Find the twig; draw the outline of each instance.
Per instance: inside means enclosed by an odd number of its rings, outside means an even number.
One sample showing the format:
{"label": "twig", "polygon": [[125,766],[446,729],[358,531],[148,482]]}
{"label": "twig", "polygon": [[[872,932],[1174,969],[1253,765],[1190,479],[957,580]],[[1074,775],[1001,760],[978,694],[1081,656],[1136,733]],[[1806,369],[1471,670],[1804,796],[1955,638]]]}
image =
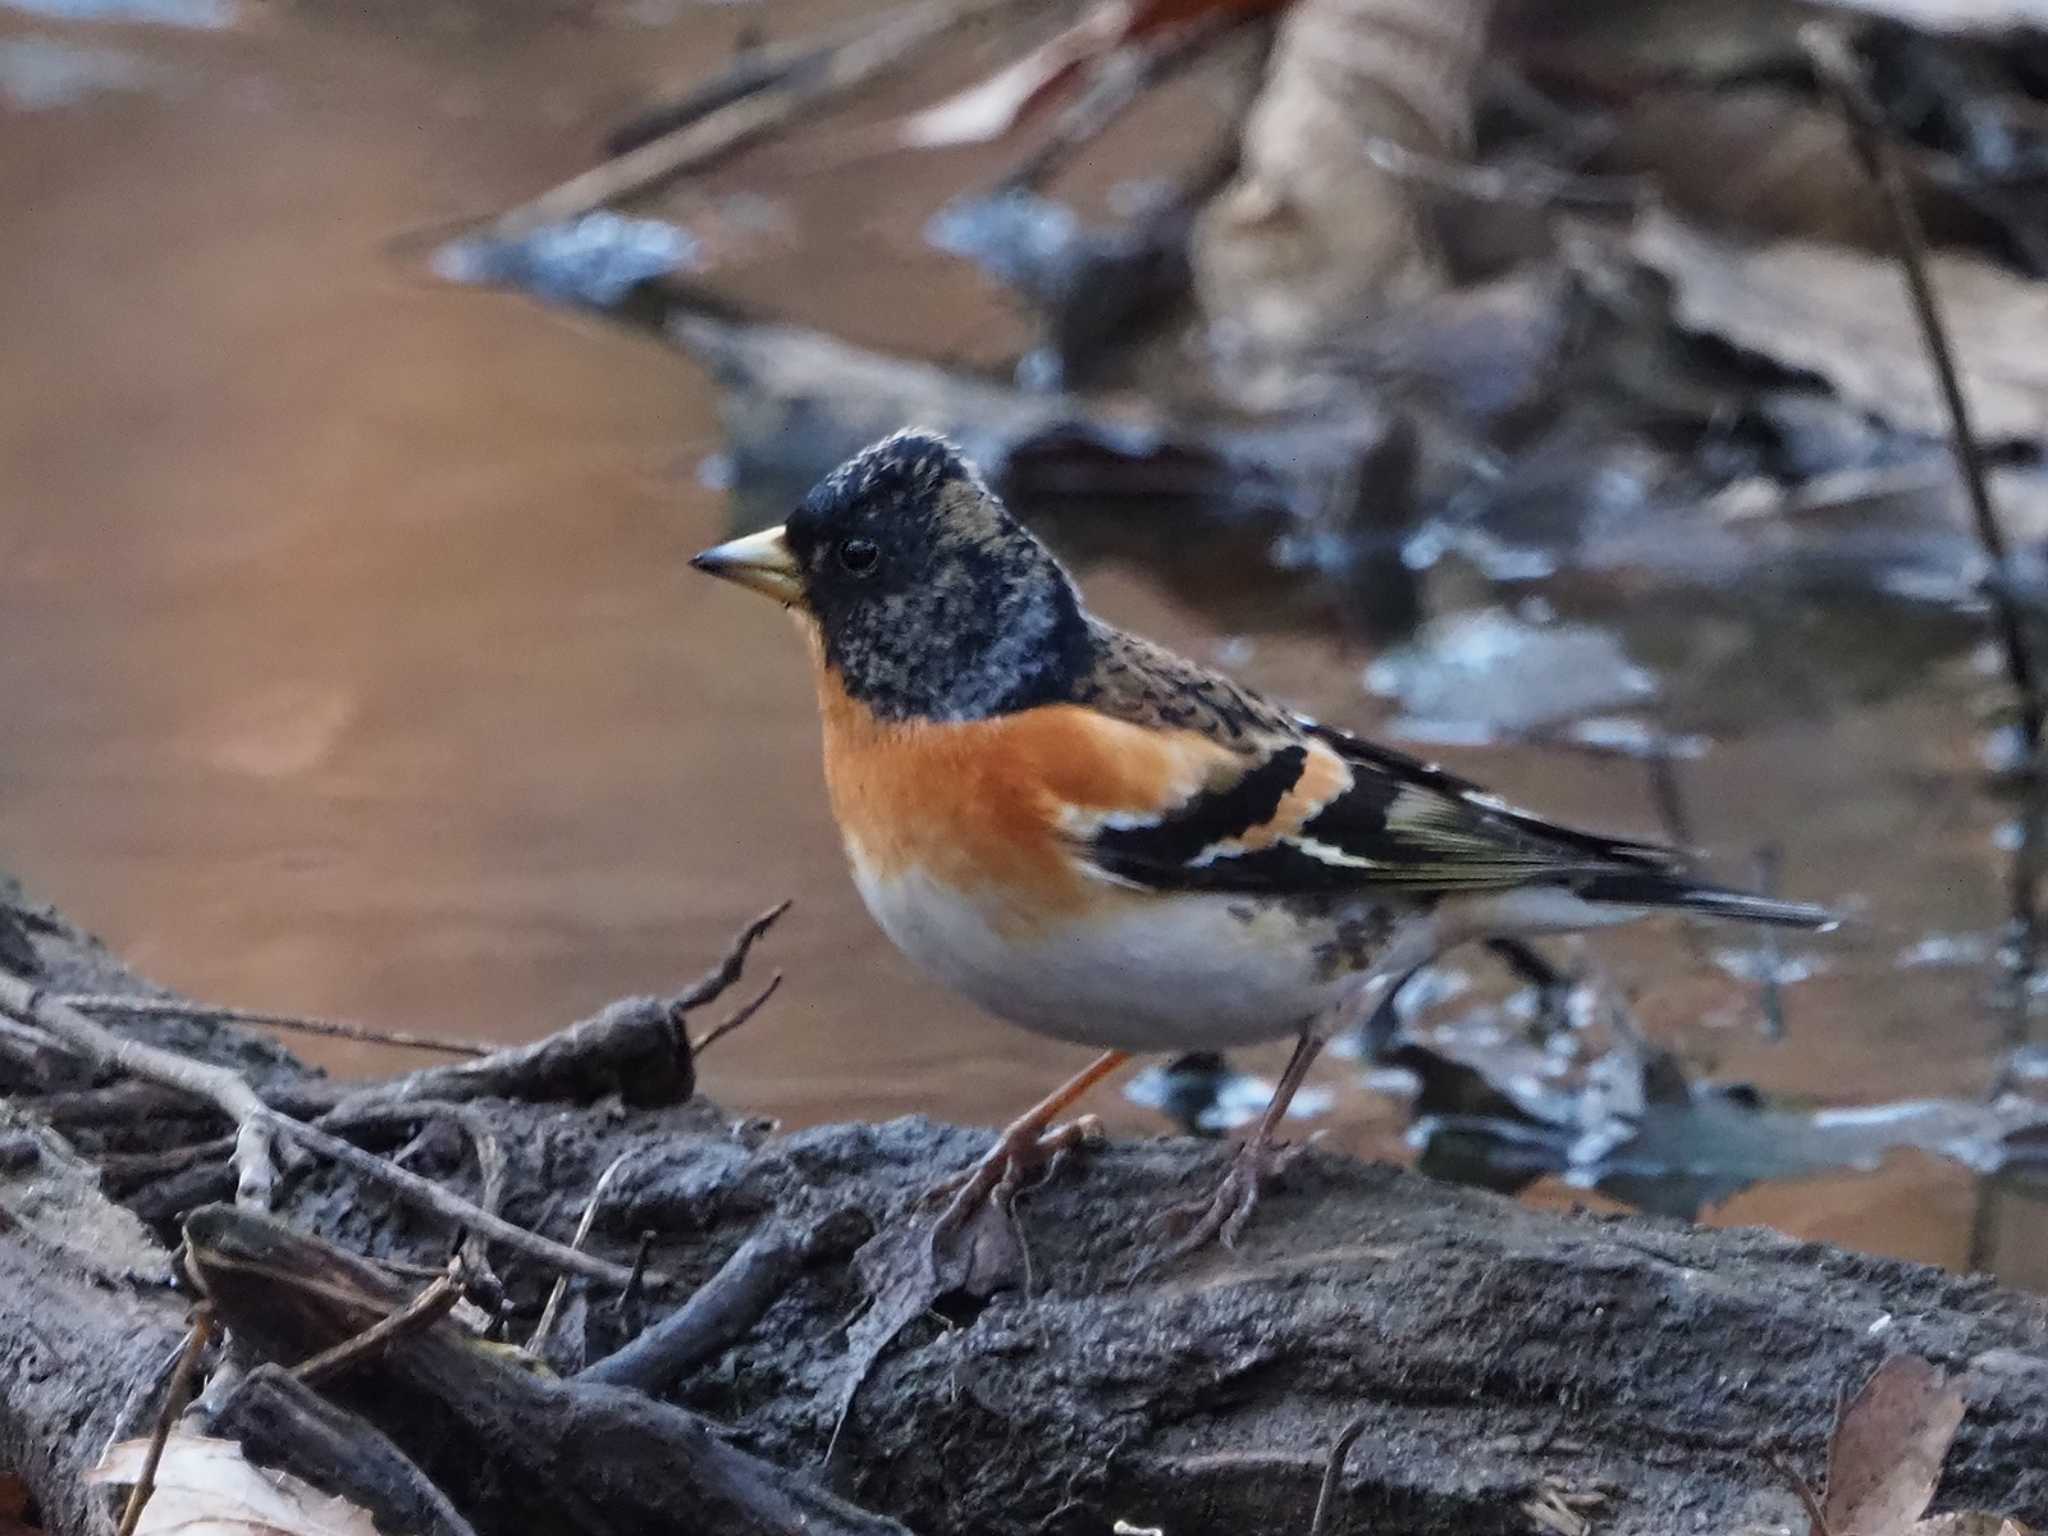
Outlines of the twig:
{"label": "twig", "polygon": [[237,1173],[237,1203],[268,1210],[277,1175],[272,1153],[277,1117],[239,1074],[115,1034],[16,975],[0,971],[0,1010],[37,1025],[100,1064],[215,1103],[236,1125],[236,1144],[231,1160]]}
{"label": "twig", "polygon": [[2025,795],[2020,839],[2014,855],[2009,895],[2011,914],[2007,980],[2012,994],[2007,1046],[2023,1045],[2028,1032],[2028,994],[2039,956],[2038,887],[2042,781],[2040,755],[2045,712],[2022,615],[2014,600],[2007,542],[1992,502],[1981,448],[1972,425],[1948,329],[1928,272],[1926,236],[1881,111],[1859,64],[1838,29],[1812,22],[1800,29],[1800,40],[1817,74],[1836,97],[1865,170],[1878,187],[1887,208],[1901,266],[1925,346],[1939,382],[1948,415],[1951,447],[1966,489],[1978,539],[1991,566],[1993,579],[1986,583],[2024,736],[2019,775]]}
{"label": "twig", "polygon": [[191,1325],[171,1376],[136,1483],[132,1488],[117,1529],[117,1536],[132,1536],[155,1488],[155,1479],[172,1426],[191,1400],[193,1383],[200,1360],[213,1333],[212,1309],[203,1303],[193,1310]]}
{"label": "twig", "polygon": [[292,1369],[292,1376],[312,1387],[360,1362],[383,1352],[398,1340],[424,1329],[452,1310],[463,1294],[462,1266],[459,1259],[451,1261],[445,1271],[402,1308],[377,1321],[367,1329],[304,1360]]}
{"label": "twig", "polygon": [[609,1356],[582,1370],[575,1380],[633,1387],[653,1397],[743,1336],[781,1295],[816,1240],[816,1233],[802,1234],[774,1219],[752,1234],[680,1308]]}
{"label": "twig", "polygon": [[749,1001],[742,1004],[722,1022],[715,1026],[700,1039],[691,1042],[692,1057],[700,1055],[712,1045],[741,1027],[754,1017],[778,990],[784,979],[783,972],[774,973],[762,991]]}
{"label": "twig", "polygon": [[1309,1536],[1324,1536],[1345,1462],[1350,1450],[1369,1425],[1369,1415],[1361,1414],[1347,1423],[1339,1433],[1331,1448],[1319,1491],[1310,1529]]}
{"label": "twig", "polygon": [[679,1013],[716,999],[739,979],[746,959],[753,946],[793,904],[793,898],[786,898],[750,921],[736,936],[719,962],[672,1000],[670,1006],[672,1012]]}
{"label": "twig", "polygon": [[[35,1024],[95,1062],[212,1102],[237,1125],[233,1163],[238,1173],[238,1203],[265,1210],[277,1176],[271,1148],[279,1135],[391,1190],[401,1198],[543,1262],[619,1286],[632,1277],[626,1268],[579,1252],[517,1226],[337,1136],[269,1108],[239,1074],[119,1036],[19,978],[0,971],[0,1009]],[[647,1277],[650,1284],[665,1283],[666,1277]]]}
{"label": "twig", "polygon": [[[322,1128],[335,1129],[428,1120],[444,1120],[457,1126],[470,1142],[478,1162],[480,1186],[478,1205],[491,1217],[500,1216],[508,1185],[508,1164],[501,1144],[486,1117],[467,1104],[430,1100],[347,1103],[321,1118]],[[464,1228],[459,1251],[471,1278],[496,1291],[499,1283],[488,1262],[487,1240],[481,1233]]]}
{"label": "twig", "polygon": [[649,190],[789,124],[802,109],[840,96],[901,65],[950,31],[985,14],[1018,5],[1023,0],[922,0],[863,26],[844,40],[819,49],[802,67],[763,71],[756,86],[673,130],[567,180],[493,219],[486,233],[493,239],[518,239],[548,225],[578,218],[603,206]]}
{"label": "twig", "polygon": [[185,1017],[290,1031],[372,1044],[469,1056],[486,1056],[498,1047],[477,1041],[379,1028],[343,1020],[199,1004],[170,999],[125,996],[116,994],[56,994],[57,1001],[89,1014],[114,1013],[132,1017]]}
{"label": "twig", "polygon": [[1775,1453],[1765,1453],[1764,1463],[1785,1483],[1798,1498],[1810,1520],[1813,1536],[1832,1536],[1831,1528],[1819,1499],[1804,1479]]}
{"label": "twig", "polygon": [[654,1230],[646,1229],[641,1232],[633,1263],[624,1286],[615,1304],[618,1311],[622,1312],[637,1299],[642,1285],[648,1274],[647,1268],[655,1236]]}
{"label": "twig", "polygon": [[[603,1169],[593,1186],[572,1239],[571,1247],[581,1252],[589,1238],[604,1196],[618,1173],[633,1154],[629,1151],[617,1156]],[[558,1276],[551,1289],[538,1322],[527,1346],[528,1354],[542,1356],[558,1312],[566,1296],[568,1281],[567,1276]]]}

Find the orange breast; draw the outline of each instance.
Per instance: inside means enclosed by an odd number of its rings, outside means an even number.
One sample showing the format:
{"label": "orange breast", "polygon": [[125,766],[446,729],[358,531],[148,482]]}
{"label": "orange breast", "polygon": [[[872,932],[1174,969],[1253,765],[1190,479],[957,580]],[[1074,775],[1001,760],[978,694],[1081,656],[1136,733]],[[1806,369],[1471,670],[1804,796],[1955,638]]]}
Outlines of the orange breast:
{"label": "orange breast", "polygon": [[1121,811],[1145,814],[1192,794],[1217,772],[1231,770],[1227,753],[1193,732],[1163,733],[1110,720],[1075,706],[1050,705],[978,722],[938,723],[881,720],[846,694],[829,667],[817,667],[827,781],[834,811],[853,856],[871,878],[886,880],[916,870],[969,894],[988,893],[1006,907],[1021,903],[1052,916],[1072,913],[1111,894],[1113,889],[1083,873],[1070,852],[1074,819]]}

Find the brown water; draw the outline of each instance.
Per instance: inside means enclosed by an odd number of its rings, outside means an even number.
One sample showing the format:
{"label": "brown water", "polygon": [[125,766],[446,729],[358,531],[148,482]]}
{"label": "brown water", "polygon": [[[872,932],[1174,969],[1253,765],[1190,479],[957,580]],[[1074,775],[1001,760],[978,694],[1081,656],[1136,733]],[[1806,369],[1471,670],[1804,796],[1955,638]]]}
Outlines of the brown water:
{"label": "brown water", "polygon": [[[435,285],[387,251],[395,235],[502,207],[567,172],[646,90],[718,59],[755,9],[683,10],[661,26],[606,15],[474,34],[442,10],[423,34],[253,4],[228,31],[67,25],[0,10],[0,449],[9,485],[0,550],[0,859],[167,984],[223,1002],[520,1041],[628,992],[671,987],[713,958],[741,919],[786,894],[799,903],[763,953],[790,978],[770,1010],[705,1060],[706,1088],[731,1108],[792,1123],[919,1111],[984,1123],[1004,1117],[1080,1055],[994,1024],[916,977],[869,926],[845,877],[822,800],[809,688],[792,636],[768,609],[690,574],[683,557],[726,531],[725,499],[698,472],[720,445],[711,386],[687,361],[651,342],[511,296]],[[1717,1072],[1819,1104],[1982,1091],[1998,1038],[1976,969],[1895,970],[1892,955],[1925,931],[1984,931],[1997,920],[1999,867],[1959,667],[1907,698],[1726,743],[1688,776],[1700,838],[1732,856],[1776,840],[1796,893],[1864,902],[1872,930],[1834,947],[1830,971],[1787,991],[1788,1041],[1762,1040],[1752,993],[1659,929],[1601,942],[1602,962],[1638,990],[1643,1017]],[[801,155],[770,149],[721,178],[774,189],[768,217],[728,236],[722,279],[861,338],[980,358],[1002,356],[1020,333],[978,281],[919,252],[917,225],[964,173],[960,157],[803,175]],[[1901,1154],[1882,1171],[1760,1188],[1714,1213],[1891,1253],[1960,1264],[1974,1207],[1971,1178],[1947,1163]],[[1640,769],[1526,750],[1445,754],[1528,804],[1624,830],[1656,830]],[[1316,638],[1261,636],[1239,672],[1341,722],[1372,724],[1356,650]],[[1085,573],[1098,609],[1170,643],[1213,656],[1221,638],[1139,569],[1102,565]],[[1400,1156],[1401,1111],[1331,1062],[1332,1138],[1363,1153]],[[49,44],[92,51],[103,87],[31,108],[7,71]],[[342,1072],[387,1069],[387,1052],[301,1040],[305,1053]],[[2012,1279],[2048,1281],[2041,1245],[2008,1241],[1997,1262]],[[1096,1105],[1115,1126],[1156,1131],[1160,1119],[1105,1092]],[[776,6],[778,33],[824,13]]]}

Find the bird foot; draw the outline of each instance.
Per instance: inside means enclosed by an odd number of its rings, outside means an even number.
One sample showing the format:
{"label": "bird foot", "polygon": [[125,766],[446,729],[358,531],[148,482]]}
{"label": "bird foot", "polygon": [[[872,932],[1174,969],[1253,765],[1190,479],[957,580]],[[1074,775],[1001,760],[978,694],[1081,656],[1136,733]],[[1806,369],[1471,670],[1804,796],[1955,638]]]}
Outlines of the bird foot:
{"label": "bird foot", "polygon": [[1047,1175],[1072,1149],[1103,1139],[1102,1123],[1093,1115],[1085,1115],[1043,1130],[1013,1126],[982,1159],[968,1169],[933,1184],[922,1199],[925,1204],[952,1197],[936,1224],[935,1233],[942,1236],[960,1229],[983,1205],[1006,1213],[1025,1185]]}
{"label": "bird foot", "polygon": [[1210,1198],[1177,1204],[1160,1215],[1157,1224],[1169,1242],[1153,1262],[1163,1263],[1189,1255],[1214,1241],[1231,1250],[1259,1204],[1266,1181],[1280,1176],[1303,1152],[1304,1146],[1283,1144],[1256,1137],[1240,1146],[1223,1178]]}

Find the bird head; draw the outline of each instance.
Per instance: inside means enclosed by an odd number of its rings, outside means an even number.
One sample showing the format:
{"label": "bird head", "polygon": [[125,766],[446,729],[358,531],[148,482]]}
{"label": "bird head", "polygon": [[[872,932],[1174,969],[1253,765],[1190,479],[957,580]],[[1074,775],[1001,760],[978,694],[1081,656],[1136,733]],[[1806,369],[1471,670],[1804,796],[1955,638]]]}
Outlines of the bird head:
{"label": "bird head", "polygon": [[848,693],[885,718],[975,719],[1054,699],[1091,656],[1088,625],[1072,583],[1049,551],[1012,516],[953,445],[929,432],[909,430],[884,439],[843,464],[815,486],[782,525],[708,549],[692,560],[694,567],[772,597],[817,627],[824,662]]}

